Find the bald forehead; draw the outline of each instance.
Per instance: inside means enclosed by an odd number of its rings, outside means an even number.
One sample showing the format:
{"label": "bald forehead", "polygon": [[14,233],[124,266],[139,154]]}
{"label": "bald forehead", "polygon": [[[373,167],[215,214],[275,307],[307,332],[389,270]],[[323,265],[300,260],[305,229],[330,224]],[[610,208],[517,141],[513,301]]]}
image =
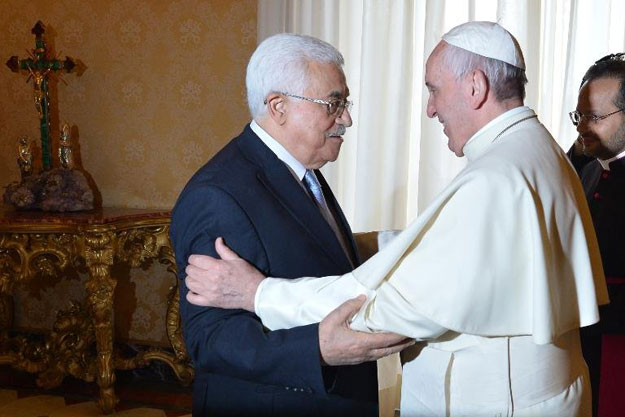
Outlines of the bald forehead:
{"label": "bald forehead", "polygon": [[440,77],[442,69],[440,63],[441,57],[444,50],[448,45],[445,41],[440,41],[431,53],[428,58],[426,62],[426,66],[425,81],[426,86],[431,87],[436,80],[435,79]]}
{"label": "bald forehead", "polygon": [[426,66],[430,64],[434,61],[438,60],[442,52],[448,45],[445,41],[440,41],[432,51],[429,56],[426,62]]}

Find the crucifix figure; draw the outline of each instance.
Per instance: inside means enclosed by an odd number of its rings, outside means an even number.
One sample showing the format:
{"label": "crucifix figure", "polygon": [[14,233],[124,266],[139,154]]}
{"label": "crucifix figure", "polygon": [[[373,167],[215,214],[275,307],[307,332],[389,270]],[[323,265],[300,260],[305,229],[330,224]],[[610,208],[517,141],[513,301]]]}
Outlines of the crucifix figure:
{"label": "crucifix figure", "polygon": [[55,74],[60,71],[71,72],[75,66],[74,61],[68,56],[63,62],[55,57],[51,58],[47,58],[47,52],[46,45],[43,39],[45,28],[41,21],[38,21],[31,31],[36,37],[35,49],[29,52],[29,58],[21,59],[14,55],[5,63],[13,72],[26,71],[28,72],[27,82],[33,79],[34,91],[34,102],[40,120],[42,163],[43,170],[49,170],[51,166],[50,127],[48,84],[48,78],[50,74]]}

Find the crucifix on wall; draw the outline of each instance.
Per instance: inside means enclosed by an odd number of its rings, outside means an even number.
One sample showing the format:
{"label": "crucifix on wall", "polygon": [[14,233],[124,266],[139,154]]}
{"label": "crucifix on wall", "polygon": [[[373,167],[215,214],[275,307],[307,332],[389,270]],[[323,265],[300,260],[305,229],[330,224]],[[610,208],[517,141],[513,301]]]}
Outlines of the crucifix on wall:
{"label": "crucifix on wall", "polygon": [[5,63],[13,71],[27,75],[27,82],[32,81],[34,89],[34,104],[39,118],[41,137],[42,171],[34,176],[31,144],[25,136],[18,139],[18,163],[22,175],[21,182],[7,185],[3,197],[4,202],[20,210],[38,210],[59,212],[89,210],[101,204],[97,188],[84,169],[74,166],[72,153],[71,132],[69,124],[65,123],[61,129],[58,153],[58,162],[53,167],[52,160],[50,116],[49,77],[59,77],[64,72],[70,72],[78,67],[78,76],[84,68],[68,57],[63,61],[50,56],[43,37],[46,28],[39,20],[31,30],[35,37],[35,48],[28,52],[29,58],[21,59],[17,56],[13,56]]}
{"label": "crucifix on wall", "polygon": [[76,65],[73,59],[67,56],[63,62],[55,57],[51,58],[48,57],[48,52],[43,36],[45,28],[41,21],[38,21],[31,31],[35,36],[35,47],[32,51],[28,51],[29,57],[24,59],[19,59],[18,56],[12,56],[5,64],[14,72],[24,71],[28,74],[27,82],[32,80],[34,89],[34,104],[39,116],[41,137],[41,142],[42,164],[43,170],[48,170],[52,167],[51,160],[52,153],[50,143],[50,125],[48,79],[49,76],[64,71],[68,73],[72,71]]}

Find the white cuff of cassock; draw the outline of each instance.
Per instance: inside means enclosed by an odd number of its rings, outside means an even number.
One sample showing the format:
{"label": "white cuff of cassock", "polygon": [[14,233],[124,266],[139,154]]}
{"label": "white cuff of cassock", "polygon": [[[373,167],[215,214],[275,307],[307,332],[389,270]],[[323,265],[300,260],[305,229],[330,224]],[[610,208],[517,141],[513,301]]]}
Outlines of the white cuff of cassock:
{"label": "white cuff of cassock", "polygon": [[351,273],[340,276],[332,276],[320,278],[305,278],[293,279],[267,278],[261,282],[257,290],[254,302],[255,312],[261,319],[265,327],[272,330],[295,327],[319,322],[333,310],[344,302],[361,294],[365,294],[370,301],[375,295],[375,291],[368,289],[358,282]]}

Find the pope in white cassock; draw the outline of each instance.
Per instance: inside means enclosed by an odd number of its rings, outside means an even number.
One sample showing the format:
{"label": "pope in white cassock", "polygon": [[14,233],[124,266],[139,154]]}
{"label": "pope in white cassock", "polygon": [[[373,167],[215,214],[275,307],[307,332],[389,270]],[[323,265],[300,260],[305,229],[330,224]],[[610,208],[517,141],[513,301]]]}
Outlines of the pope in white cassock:
{"label": "pope in white cassock", "polygon": [[[255,276],[245,281],[241,276],[252,269],[241,261],[220,261],[192,255],[187,280],[194,303],[253,309],[269,329],[287,328],[317,322],[347,300],[365,293],[368,300],[351,322],[352,329],[369,332],[390,331],[416,339],[418,343],[404,353],[400,416],[590,416],[590,397],[587,369],[581,354],[578,329],[598,322],[597,304],[607,303],[607,294],[597,244],[581,184],[563,152],[530,108],[524,106],[525,64],[517,41],[497,23],[471,22],[458,26],[445,35],[427,60],[425,81],[430,94],[426,113],[442,122],[451,150],[469,160],[466,167],[413,223],[375,256],[348,275],[290,280]],[[253,292],[236,289],[237,284]]]}

